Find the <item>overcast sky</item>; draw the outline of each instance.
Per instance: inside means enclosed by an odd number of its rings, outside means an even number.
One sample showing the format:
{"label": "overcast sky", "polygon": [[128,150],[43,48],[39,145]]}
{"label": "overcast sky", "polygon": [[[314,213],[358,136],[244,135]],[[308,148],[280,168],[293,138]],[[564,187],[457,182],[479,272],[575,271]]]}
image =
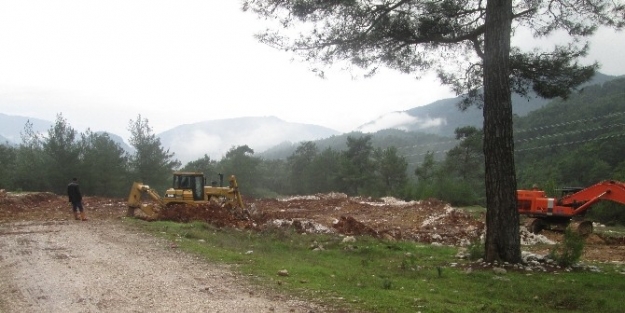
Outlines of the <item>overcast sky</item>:
{"label": "overcast sky", "polygon": [[[128,138],[128,122],[139,114],[148,119],[155,132],[159,133],[179,125],[209,120],[248,116],[274,116],[290,122],[315,124],[346,132],[385,113],[405,110],[455,95],[429,75],[419,80],[386,69],[372,79],[352,79],[346,72],[332,71],[326,80],[320,79],[310,72],[307,65],[291,61],[291,56],[258,43],[252,35],[264,28],[254,15],[240,11],[240,2],[235,0],[124,1],[56,1],[0,0],[0,113],[33,117],[54,121],[57,113],[62,113],[71,126],[82,132],[88,127],[95,131],[106,130]],[[625,34],[608,30],[599,32],[591,47],[591,59],[598,60],[603,66],[601,72],[612,75],[625,75]]]}

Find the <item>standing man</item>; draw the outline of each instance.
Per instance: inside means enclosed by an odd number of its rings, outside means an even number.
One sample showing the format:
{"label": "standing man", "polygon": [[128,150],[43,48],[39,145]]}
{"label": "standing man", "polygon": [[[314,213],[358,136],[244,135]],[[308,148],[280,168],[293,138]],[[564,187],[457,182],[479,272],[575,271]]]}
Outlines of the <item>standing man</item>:
{"label": "standing man", "polygon": [[79,184],[78,186],[77,178],[73,178],[71,183],[67,187],[67,193],[69,198],[69,202],[71,203],[75,219],[78,220],[86,221],[87,219],[85,216],[83,207],[82,202],[82,195],[79,189]]}

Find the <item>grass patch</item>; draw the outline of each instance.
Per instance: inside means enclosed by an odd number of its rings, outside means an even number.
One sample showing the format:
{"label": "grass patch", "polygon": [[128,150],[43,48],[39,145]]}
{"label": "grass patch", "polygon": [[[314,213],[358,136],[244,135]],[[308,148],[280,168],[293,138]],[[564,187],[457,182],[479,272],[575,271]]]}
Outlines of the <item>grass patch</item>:
{"label": "grass patch", "polygon": [[594,232],[603,234],[604,235],[611,237],[616,237],[621,238],[625,237],[625,226],[617,225],[616,226],[596,227],[594,230]]}
{"label": "grass patch", "polygon": [[[465,271],[465,263],[454,258],[457,251],[452,247],[438,247],[410,242],[389,242],[361,236],[354,243],[342,243],[342,237],[331,235],[303,235],[282,229],[270,229],[259,233],[230,229],[219,229],[204,223],[145,222],[140,220],[126,219],[127,223],[175,242],[180,249],[199,255],[212,262],[232,265],[233,269],[249,276],[251,282],[282,292],[330,305],[339,310],[373,312],[600,312],[622,312],[621,290],[625,290],[625,279],[612,268],[604,267],[604,273],[538,273],[512,272],[499,276],[488,270]],[[280,270],[288,270],[288,276],[277,275]]]}

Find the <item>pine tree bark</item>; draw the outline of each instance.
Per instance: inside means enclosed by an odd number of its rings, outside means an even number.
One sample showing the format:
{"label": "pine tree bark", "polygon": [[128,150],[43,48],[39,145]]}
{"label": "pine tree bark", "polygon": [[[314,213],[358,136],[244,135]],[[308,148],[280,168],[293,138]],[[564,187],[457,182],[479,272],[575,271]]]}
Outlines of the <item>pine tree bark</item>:
{"label": "pine tree bark", "polygon": [[519,231],[519,217],[516,205],[516,182],[514,162],[514,148],[512,128],[512,110],[510,80],[510,65],[509,61],[512,13],[512,0],[488,0],[486,9],[484,45],[484,105],[483,109],[484,123],[484,142],[486,201],[487,210],[486,221],[485,262],[500,261],[518,263],[521,259]]}

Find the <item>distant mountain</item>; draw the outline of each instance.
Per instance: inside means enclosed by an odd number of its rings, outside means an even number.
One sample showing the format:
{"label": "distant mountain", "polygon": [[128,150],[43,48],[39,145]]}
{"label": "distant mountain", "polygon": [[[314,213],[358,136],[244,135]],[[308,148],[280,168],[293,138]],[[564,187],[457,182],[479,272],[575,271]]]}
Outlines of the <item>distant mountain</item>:
{"label": "distant mountain", "polygon": [[[21,135],[27,122],[32,123],[33,130],[38,133],[47,134],[48,130],[53,126],[53,122],[45,120],[29,117],[8,115],[0,113],[0,144],[4,144],[7,142],[11,145],[18,145],[22,142]],[[107,133],[112,140],[117,143],[126,151],[131,153],[134,149],[132,147],[125,143],[122,137],[112,133],[103,131],[98,131],[97,134]]]}
{"label": "distant mountain", "polygon": [[112,141],[116,143],[125,151],[130,154],[133,154],[135,150],[134,147],[131,146],[126,143],[121,136],[104,131],[98,131],[97,134],[107,134]]}
{"label": "distant mountain", "polygon": [[13,143],[6,138],[4,136],[0,135],[0,145],[6,144],[10,145],[14,145],[14,143]]}
{"label": "distant mountain", "polygon": [[28,117],[7,115],[0,112],[0,143],[3,143],[7,141],[11,144],[16,145],[22,143],[21,135],[27,122],[32,123],[32,127],[35,132],[43,133],[47,132],[53,123],[49,121]]}
{"label": "distant mountain", "polygon": [[[445,136],[453,136],[456,128],[462,126],[475,126],[481,128],[483,123],[482,111],[474,107],[469,108],[465,111],[460,111],[456,105],[461,101],[461,97],[457,97],[436,101],[430,104],[414,108],[404,111],[399,111],[388,113],[376,119],[358,127],[357,131],[372,133],[382,129],[387,129],[389,128],[410,131],[420,131]],[[512,97],[513,110],[513,114],[520,116],[525,116],[530,112],[543,107],[552,100],[536,97],[524,98],[514,93]],[[597,73],[590,82],[583,85],[580,92],[583,92],[584,86],[588,86],[601,84],[619,77]]]}
{"label": "distant mountain", "polygon": [[[239,118],[205,121],[192,124],[181,125],[156,135],[161,141],[163,147],[175,153],[175,157],[184,164],[202,157],[206,154],[215,160],[221,159],[230,148],[242,145],[247,145],[258,153],[281,143],[290,144],[302,141],[322,139],[339,134],[339,132],[325,127],[309,124],[293,123],[287,122],[276,117],[244,117]],[[54,123],[48,121],[34,118],[19,116],[13,116],[0,113],[0,144],[17,145],[21,143],[21,134],[27,121],[32,122],[34,131],[45,134]],[[131,155],[135,149],[130,146],[118,135],[103,131],[96,133],[107,133],[111,139]]]}
{"label": "distant mountain", "polygon": [[175,157],[184,163],[198,159],[206,155],[215,160],[221,159],[230,148],[242,145],[247,145],[257,153],[285,142],[296,142],[321,139],[339,134],[338,131],[317,125],[286,122],[276,117],[248,117],[214,120],[182,125],[156,135],[160,138],[163,147],[169,148],[171,152],[175,152]]}

